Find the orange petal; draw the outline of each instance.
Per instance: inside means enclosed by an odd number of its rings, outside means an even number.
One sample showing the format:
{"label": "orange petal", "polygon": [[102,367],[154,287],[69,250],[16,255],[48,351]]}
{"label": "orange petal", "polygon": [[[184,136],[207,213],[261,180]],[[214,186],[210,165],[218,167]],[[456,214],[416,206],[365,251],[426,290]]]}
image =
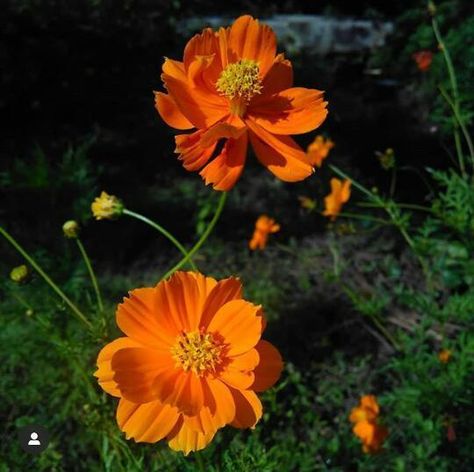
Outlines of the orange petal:
{"label": "orange petal", "polygon": [[229,113],[227,101],[216,93],[212,95],[209,91],[196,88],[191,88],[190,84],[186,81],[179,80],[167,74],[162,74],[162,79],[170,95],[172,96],[181,112],[195,127],[200,129],[209,127],[225,118]]}
{"label": "orange petal", "polygon": [[238,390],[232,389],[231,392],[234,398],[236,409],[236,415],[231,425],[238,428],[254,428],[256,424],[260,419],[262,415],[262,405],[257,395],[253,391],[245,390]]}
{"label": "orange petal", "polygon": [[269,97],[265,100],[261,100],[249,107],[247,113],[252,117],[254,122],[269,132],[282,135],[297,134],[306,133],[315,129],[324,121],[328,113],[326,107],[328,103],[323,101],[323,92],[313,89],[302,88],[298,87],[285,90]]}
{"label": "orange petal", "polygon": [[243,171],[247,153],[248,137],[246,132],[237,139],[228,139],[220,154],[209,163],[200,173],[206,184],[212,184],[213,189],[221,191],[229,191],[236,183]]}
{"label": "orange petal", "polygon": [[209,407],[216,424],[219,428],[233,421],[235,417],[235,402],[230,390],[225,384],[218,379],[214,379],[210,377],[207,377],[205,382],[213,399],[211,406]]}
{"label": "orange petal", "polygon": [[[212,440],[217,430],[209,429],[204,433],[196,429],[192,423],[186,421],[186,417],[183,418],[168,435],[168,444],[170,448],[176,451],[182,451],[186,456],[192,451],[196,451],[204,449]],[[203,415],[208,415],[208,409],[204,408]]]}
{"label": "orange petal", "polygon": [[127,439],[133,438],[137,442],[144,442],[153,443],[158,441],[165,437],[173,428],[179,419],[179,415],[176,408],[162,404],[158,400],[144,404],[136,404],[122,398],[119,403],[116,416],[119,427],[126,435]]}
{"label": "orange petal", "polygon": [[283,181],[292,182],[300,181],[310,176],[313,172],[313,168],[309,163],[304,152],[295,142],[292,138],[285,136],[277,136],[270,133],[257,125],[249,119],[245,121],[252,132],[250,135],[250,140],[257,157],[264,166],[277,177]]}
{"label": "orange petal", "polygon": [[134,290],[129,293],[129,298],[125,298],[122,304],[117,307],[116,320],[119,327],[127,336],[145,345],[159,349],[167,350],[173,345],[176,334],[166,329],[165,320],[161,319],[157,307],[157,292],[155,288],[143,288]]}
{"label": "orange petal", "polygon": [[117,384],[118,389],[123,397],[135,403],[145,403],[158,399],[153,385],[157,377],[161,374],[174,368],[174,363],[170,353],[142,347],[132,347],[118,350],[112,357],[111,368],[115,373],[113,378]]}
{"label": "orange petal", "polygon": [[118,397],[122,396],[114,379],[114,372],[111,367],[111,361],[114,354],[120,349],[132,347],[143,347],[141,344],[127,337],[123,337],[115,340],[106,345],[100,352],[97,359],[98,370],[93,375],[98,378],[98,382],[102,389],[111,395]]}
{"label": "orange petal", "polygon": [[162,68],[162,73],[167,75],[184,82],[187,80],[185,68],[183,63],[179,61],[168,59],[170,58],[165,58]]}
{"label": "orange petal", "polygon": [[214,77],[214,83],[217,81],[219,73],[223,69],[220,57],[219,39],[216,33],[210,28],[206,28],[199,34],[197,34],[189,40],[185,48],[183,60],[185,69],[188,70],[197,56],[206,56],[215,55],[215,59],[212,64],[210,72],[211,73],[210,78]]}
{"label": "orange petal", "polygon": [[204,148],[208,147],[216,143],[219,139],[226,138],[231,138],[235,140],[242,136],[245,131],[245,125],[242,121],[241,127],[237,127],[224,122],[220,122],[213,126],[203,133],[199,142],[199,145]]}
{"label": "orange petal", "polygon": [[253,370],[259,362],[259,356],[256,349],[251,349],[245,353],[235,357],[230,358],[229,362],[219,374],[219,379],[220,379],[230,386],[239,389],[247,389],[254,383],[255,377]]}
{"label": "orange petal", "polygon": [[261,95],[258,95],[253,98],[252,104],[256,104],[267,99],[267,97],[274,94],[290,88],[293,84],[293,69],[290,61],[285,59],[283,53],[276,56],[273,64],[262,82],[262,91]]}
{"label": "orange petal", "polygon": [[201,315],[208,295],[217,284],[216,280],[195,272],[175,272],[169,279],[159,284],[156,289],[157,293],[157,309],[162,317],[167,323],[166,328],[177,335],[183,331],[187,332],[194,331],[199,327]]}
{"label": "orange petal", "polygon": [[262,318],[258,315],[260,307],[244,300],[232,300],[221,307],[217,312],[208,326],[208,332],[213,333],[218,337],[222,337],[225,343],[229,345],[227,353],[228,356],[235,356],[245,353],[255,346],[259,340],[261,335],[263,325]]}
{"label": "orange petal", "polygon": [[170,126],[177,129],[189,129],[193,127],[192,123],[183,115],[177,106],[173,98],[169,95],[165,94],[161,92],[155,92],[155,106],[162,119]]}
{"label": "orange petal", "polygon": [[283,362],[279,351],[269,342],[262,340],[255,347],[258,353],[260,361],[254,371],[255,376],[255,380],[249,389],[259,392],[266,390],[274,385],[280,377],[283,367]]}
{"label": "orange petal", "polygon": [[379,406],[377,402],[376,397],[373,395],[365,395],[361,397],[360,404],[362,408],[371,410],[375,415],[379,415]]}
{"label": "orange petal", "polygon": [[204,395],[202,381],[195,373],[191,371],[187,372],[177,369],[175,371],[170,370],[156,378],[153,388],[161,401],[177,407],[180,412],[190,416],[196,415],[204,405]]}
{"label": "orange petal", "polygon": [[242,298],[242,285],[239,279],[233,277],[232,277],[219,281],[209,294],[204,307],[200,325],[201,327],[206,328],[218,310],[226,303],[231,300]]}
{"label": "orange petal", "polygon": [[175,137],[176,148],[175,152],[180,154],[179,159],[183,161],[183,167],[189,171],[196,171],[203,167],[211,157],[214,152],[217,143],[214,143],[207,148],[203,148],[200,143],[201,137],[207,130],[199,130],[193,133],[177,135]]}
{"label": "orange petal", "polygon": [[251,59],[259,63],[261,77],[264,78],[274,61],[276,53],[276,37],[272,29],[267,25],[261,25],[258,21],[247,14],[238,18],[231,27],[228,37],[228,44],[231,62],[235,62],[241,59]]}

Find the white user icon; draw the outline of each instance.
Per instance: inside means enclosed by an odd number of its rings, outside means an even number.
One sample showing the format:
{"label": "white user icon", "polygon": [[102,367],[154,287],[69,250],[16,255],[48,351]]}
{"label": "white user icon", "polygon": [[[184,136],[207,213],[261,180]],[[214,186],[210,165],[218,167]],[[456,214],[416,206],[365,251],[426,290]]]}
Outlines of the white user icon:
{"label": "white user icon", "polygon": [[32,432],[30,435],[31,439],[29,440],[28,445],[33,446],[40,446],[41,444],[39,440],[38,439],[38,435],[36,432]]}

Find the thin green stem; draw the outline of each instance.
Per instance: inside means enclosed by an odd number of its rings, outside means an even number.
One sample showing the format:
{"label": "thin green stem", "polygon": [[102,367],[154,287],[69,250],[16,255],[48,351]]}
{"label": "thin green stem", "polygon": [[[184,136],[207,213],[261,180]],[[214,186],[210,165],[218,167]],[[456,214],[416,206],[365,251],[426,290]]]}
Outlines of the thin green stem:
{"label": "thin green stem", "polygon": [[104,312],[104,308],[100,291],[98,283],[92,265],[84,247],[82,243],[79,238],[76,238],[77,244],[89,273],[91,280],[96,296],[98,307],[100,312],[102,313]]}
{"label": "thin green stem", "polygon": [[456,108],[451,98],[446,91],[442,85],[439,85],[439,89],[442,95],[448,104],[451,108],[453,112],[454,116],[462,131],[468,147],[473,167],[474,167],[474,146],[471,138],[469,133],[459,112]]}
{"label": "thin green stem", "polygon": [[366,221],[370,221],[375,222],[386,225],[390,225],[393,223],[390,221],[385,220],[378,218],[358,214],[343,212],[341,212],[336,216],[341,217],[352,218]]}
{"label": "thin green stem", "polygon": [[347,180],[351,181],[352,185],[355,187],[370,198],[370,199],[374,200],[375,196],[375,195],[360,184],[356,181],[350,178],[350,177],[337,167],[329,163],[329,167],[337,174],[341,177]]}
{"label": "thin green stem", "polygon": [[[443,55],[448,72],[453,96],[453,102],[455,111],[455,115],[459,115],[459,107],[460,105],[458,83],[449,51],[445,44],[440,31],[436,17],[433,14],[432,21],[432,28],[441,51]],[[464,158],[459,134],[458,125],[455,119],[454,128],[454,138],[460,169],[463,175],[465,175],[465,169]]]}
{"label": "thin green stem", "polygon": [[25,259],[39,274],[53,290],[66,304],[80,321],[87,325],[88,328],[92,329],[93,325],[84,315],[79,309],[52,280],[34,260],[16,241],[7,231],[0,227],[0,233]]}
{"label": "thin green stem", "polygon": [[201,237],[198,241],[191,249],[185,257],[174,266],[165,273],[161,279],[162,280],[166,279],[171,276],[174,272],[178,270],[189,261],[192,256],[199,250],[213,230],[224,208],[227,196],[227,192],[222,192],[218,204],[216,211],[212,219],[204,232]]}
{"label": "thin green stem", "polygon": [[377,316],[372,316],[370,317],[376,326],[393,346],[397,350],[401,351],[402,349],[400,345],[391,334],[383,324],[378,318]]}
{"label": "thin green stem", "polygon": [[[432,211],[429,207],[425,207],[420,205],[412,204],[406,204],[395,202],[394,202],[398,207],[403,208],[417,210],[432,213]],[[374,208],[379,208],[384,209],[383,205],[366,202],[360,202],[356,204],[361,207]]]}
{"label": "thin green stem", "polygon": [[144,222],[152,227],[158,231],[170,241],[181,253],[185,258],[187,258],[186,262],[190,264],[193,270],[197,271],[198,270],[196,266],[188,255],[187,251],[179,241],[168,231],[160,225],[153,221],[142,215],[127,209],[123,209],[123,213],[129,216]]}

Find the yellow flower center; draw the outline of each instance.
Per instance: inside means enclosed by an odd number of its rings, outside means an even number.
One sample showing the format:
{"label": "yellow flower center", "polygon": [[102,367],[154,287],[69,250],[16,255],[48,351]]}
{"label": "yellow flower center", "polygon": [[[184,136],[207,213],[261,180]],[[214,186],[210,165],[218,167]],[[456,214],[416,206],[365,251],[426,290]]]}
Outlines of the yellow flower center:
{"label": "yellow flower center", "polygon": [[191,370],[200,376],[209,371],[215,372],[216,368],[221,362],[222,345],[216,341],[210,333],[195,332],[183,333],[177,340],[171,351],[173,359],[176,361],[176,365],[182,367],[185,372]]}
{"label": "yellow flower center", "polygon": [[262,87],[260,76],[259,66],[256,61],[248,59],[241,59],[240,61],[228,65],[221,73],[216,83],[216,88],[219,93],[229,99],[232,113],[242,117],[245,112],[246,108],[252,98],[256,95],[261,93]]}

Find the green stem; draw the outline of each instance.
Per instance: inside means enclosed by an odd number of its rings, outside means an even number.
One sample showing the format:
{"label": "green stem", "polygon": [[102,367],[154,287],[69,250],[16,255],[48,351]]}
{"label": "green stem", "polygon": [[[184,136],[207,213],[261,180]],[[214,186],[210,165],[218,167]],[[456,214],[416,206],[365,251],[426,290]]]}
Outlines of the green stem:
{"label": "green stem", "polygon": [[[432,211],[429,207],[425,207],[420,205],[412,204],[406,204],[395,202],[396,206],[403,208],[417,210],[431,213]],[[371,203],[367,202],[360,202],[356,204],[361,207],[374,208],[379,208],[383,209],[384,207],[378,204]]]}
{"label": "green stem", "polygon": [[452,100],[449,96],[445,89],[440,84],[439,89],[442,95],[452,110],[455,118],[458,124],[462,131],[467,144],[472,162],[474,168],[474,146],[469,133],[459,112],[456,108]]}
{"label": "green stem", "polygon": [[176,271],[178,270],[190,260],[193,255],[197,252],[207,239],[210,234],[215,226],[220,216],[225,205],[226,200],[227,196],[227,192],[222,192],[218,204],[216,211],[211,221],[199,240],[183,259],[170,269],[162,276],[161,280],[167,279],[169,277]]}
{"label": "green stem", "polygon": [[[436,18],[433,15],[432,20],[432,27],[440,49],[442,52],[448,72],[452,90],[455,114],[459,115],[459,92],[457,80],[450,54],[444,42],[440,32]],[[455,121],[454,128],[454,138],[460,169],[463,175],[465,175],[465,171],[464,158],[458,129],[458,125]]]}
{"label": "green stem", "polygon": [[193,270],[197,271],[198,270],[196,266],[190,257],[188,257],[188,253],[181,243],[168,231],[160,225],[144,216],[135,212],[131,211],[127,209],[123,209],[123,213],[134,218],[146,223],[158,231],[170,241],[181,253],[185,258],[187,258],[186,262],[189,262]]}
{"label": "green stem", "polygon": [[381,321],[376,317],[378,316],[372,316],[370,317],[376,326],[393,346],[396,350],[402,351],[402,347],[400,345],[385,327]]}
{"label": "green stem", "polygon": [[391,225],[392,223],[393,222],[377,218],[358,214],[343,212],[342,212],[337,215],[337,217],[341,217],[352,218],[366,221],[370,221],[375,222],[386,225]]}
{"label": "green stem", "polygon": [[76,241],[89,273],[91,280],[96,296],[98,307],[100,312],[102,313],[104,312],[104,308],[100,291],[96,276],[92,267],[90,260],[82,243],[79,238],[76,238]]}
{"label": "green stem", "polygon": [[350,178],[350,177],[337,167],[331,164],[329,164],[329,166],[336,174],[345,179],[351,181],[352,185],[366,195],[372,200],[374,200],[375,196],[374,194],[361,185],[356,181]]}
{"label": "green stem", "polygon": [[93,325],[78,308],[52,280],[33,259],[16,241],[7,231],[0,227],[0,233],[25,259],[40,275],[45,281],[68,306],[78,319],[82,321],[88,328],[92,329]]}

